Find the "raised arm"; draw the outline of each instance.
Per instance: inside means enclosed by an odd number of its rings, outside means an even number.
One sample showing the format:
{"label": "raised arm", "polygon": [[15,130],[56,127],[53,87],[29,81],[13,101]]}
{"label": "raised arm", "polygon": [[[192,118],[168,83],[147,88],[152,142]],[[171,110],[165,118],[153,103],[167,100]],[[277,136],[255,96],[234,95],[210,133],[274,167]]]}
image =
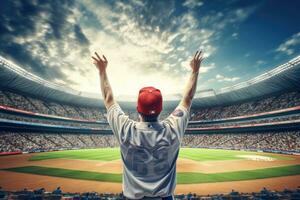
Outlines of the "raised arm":
{"label": "raised arm", "polygon": [[92,56],[93,60],[93,62],[97,68],[99,73],[101,90],[104,102],[104,104],[107,110],[111,105],[112,105],[115,103],[111,86],[110,85],[107,75],[106,70],[108,62],[104,54],[102,59],[95,51],[95,56]]}
{"label": "raised arm", "polygon": [[198,50],[190,63],[191,69],[192,67],[192,72],[187,84],[183,95],[183,99],[181,100],[180,105],[184,106],[187,109],[189,109],[192,103],[193,98],[196,90],[197,85],[197,81],[200,67],[203,60],[203,53],[202,51],[198,52]]}

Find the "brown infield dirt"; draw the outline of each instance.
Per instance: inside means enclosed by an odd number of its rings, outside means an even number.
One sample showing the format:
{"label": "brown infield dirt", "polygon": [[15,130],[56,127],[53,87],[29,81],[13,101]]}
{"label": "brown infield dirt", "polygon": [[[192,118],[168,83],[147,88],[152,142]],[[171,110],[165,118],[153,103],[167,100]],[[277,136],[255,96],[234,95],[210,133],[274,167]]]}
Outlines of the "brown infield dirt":
{"label": "brown infield dirt", "polygon": [[[110,193],[116,193],[122,190],[120,183],[113,183],[94,181],[78,180],[72,179],[38,175],[20,173],[4,171],[0,171],[0,186],[7,190],[19,190],[24,188],[33,189],[44,187],[45,189],[50,191],[60,185],[65,192],[82,192],[93,191]],[[264,187],[275,190],[281,190],[285,188],[297,188],[300,184],[300,175],[295,176],[291,176],[242,181],[196,184],[181,184],[176,186],[176,193],[186,193],[191,192],[199,194],[208,194],[225,193],[231,191],[231,189],[237,190],[241,192],[256,192],[260,190]],[[122,173],[122,165],[121,160],[111,161],[72,160],[68,159],[53,159],[37,161],[27,161],[33,154],[22,154],[24,155],[6,156],[0,157],[0,169],[15,167],[34,165],[35,166],[41,166],[80,170],[100,172],[111,173]],[[277,160],[269,161],[241,160],[219,161],[207,161],[203,162],[186,159],[178,159],[177,164],[177,172],[194,172],[211,173],[235,171],[274,167],[300,164],[300,156],[291,156],[294,160]]]}

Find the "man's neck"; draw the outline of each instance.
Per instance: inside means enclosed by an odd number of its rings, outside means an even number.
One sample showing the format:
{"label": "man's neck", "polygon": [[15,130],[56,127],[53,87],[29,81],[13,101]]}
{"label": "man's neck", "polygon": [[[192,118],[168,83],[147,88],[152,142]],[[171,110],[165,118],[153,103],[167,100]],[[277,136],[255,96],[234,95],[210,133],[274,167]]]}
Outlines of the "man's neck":
{"label": "man's neck", "polygon": [[140,122],[144,122],[149,123],[154,122],[158,122],[158,120],[148,121],[143,120],[145,119],[140,119]]}

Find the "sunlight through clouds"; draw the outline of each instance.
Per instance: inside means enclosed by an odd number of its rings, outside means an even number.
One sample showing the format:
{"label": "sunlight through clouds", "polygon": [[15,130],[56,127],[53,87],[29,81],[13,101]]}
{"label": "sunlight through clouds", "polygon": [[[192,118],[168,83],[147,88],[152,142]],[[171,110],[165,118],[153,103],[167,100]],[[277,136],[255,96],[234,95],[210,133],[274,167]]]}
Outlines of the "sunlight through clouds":
{"label": "sunlight through clouds", "polygon": [[[77,0],[71,1],[66,0],[62,2],[50,1],[40,4],[33,1],[5,1],[6,6],[19,11],[13,14],[7,10],[3,10],[0,27],[2,31],[0,37],[2,41],[0,50],[1,55],[15,62],[25,69],[45,79],[80,91],[99,94],[100,89],[97,71],[91,60],[91,56],[96,51],[101,54],[105,54],[109,61],[108,72],[116,96],[130,95],[135,96],[141,87],[152,85],[161,89],[164,94],[181,94],[190,72],[189,64],[196,50],[203,49],[205,59],[200,70],[199,89],[217,89],[252,76],[251,66],[257,65],[259,61],[264,60],[259,66],[260,70],[266,66],[274,66],[274,63],[270,63],[271,58],[276,54],[288,57],[295,55],[299,52],[299,31],[283,36],[265,49],[266,45],[261,46],[256,55],[253,51],[253,38],[260,35],[251,35],[252,28],[246,29],[246,33],[239,26],[246,22],[264,3],[250,3],[226,2],[220,5],[210,1],[201,0],[169,1],[140,1],[136,0],[120,1],[81,1]],[[34,8],[35,12],[26,11],[27,7]],[[267,37],[263,42],[268,44]]]}

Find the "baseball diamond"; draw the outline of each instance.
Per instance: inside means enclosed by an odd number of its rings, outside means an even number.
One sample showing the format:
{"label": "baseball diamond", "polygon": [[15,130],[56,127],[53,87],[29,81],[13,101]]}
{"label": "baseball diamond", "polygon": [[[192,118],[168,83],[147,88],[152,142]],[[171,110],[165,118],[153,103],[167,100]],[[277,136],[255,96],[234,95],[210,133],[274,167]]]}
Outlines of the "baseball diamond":
{"label": "baseball diamond", "polygon": [[214,200],[293,200],[300,199],[300,11],[300,1],[240,0],[219,1],[203,0],[119,0],[87,1],[73,0],[53,1],[49,0],[9,1],[2,0],[0,4],[0,200]]}
{"label": "baseball diamond", "polygon": [[[200,187],[209,183],[214,185],[214,193],[220,193],[228,191],[233,186],[240,191],[245,192],[251,192],[255,187],[258,190],[265,186],[266,182],[271,183],[273,179],[274,181],[283,179],[274,189],[282,189],[286,187],[297,187],[300,182],[294,180],[300,177],[300,157],[298,156],[246,151],[212,149],[190,148],[181,148],[177,165],[177,182],[180,193],[199,192],[196,186]],[[121,186],[122,176],[122,165],[120,159],[119,148],[103,148],[99,149],[72,150],[18,155],[8,157],[0,157],[0,162],[1,174],[10,177],[10,180],[0,179],[0,185],[5,185],[12,190],[17,190],[28,186],[28,181],[21,181],[25,177],[29,178],[31,187],[44,187],[49,190],[53,189],[51,185],[56,184],[62,186],[64,190],[70,192],[83,191],[87,188],[77,188],[77,182],[84,181],[89,184],[90,190],[102,193],[107,192],[115,192],[119,190]],[[112,186],[108,188],[98,187],[98,184],[112,183]],[[211,193],[209,191],[202,191],[203,194]],[[240,187],[236,185],[240,182]],[[256,157],[261,159],[252,159]],[[49,186],[48,182],[52,182]]]}

